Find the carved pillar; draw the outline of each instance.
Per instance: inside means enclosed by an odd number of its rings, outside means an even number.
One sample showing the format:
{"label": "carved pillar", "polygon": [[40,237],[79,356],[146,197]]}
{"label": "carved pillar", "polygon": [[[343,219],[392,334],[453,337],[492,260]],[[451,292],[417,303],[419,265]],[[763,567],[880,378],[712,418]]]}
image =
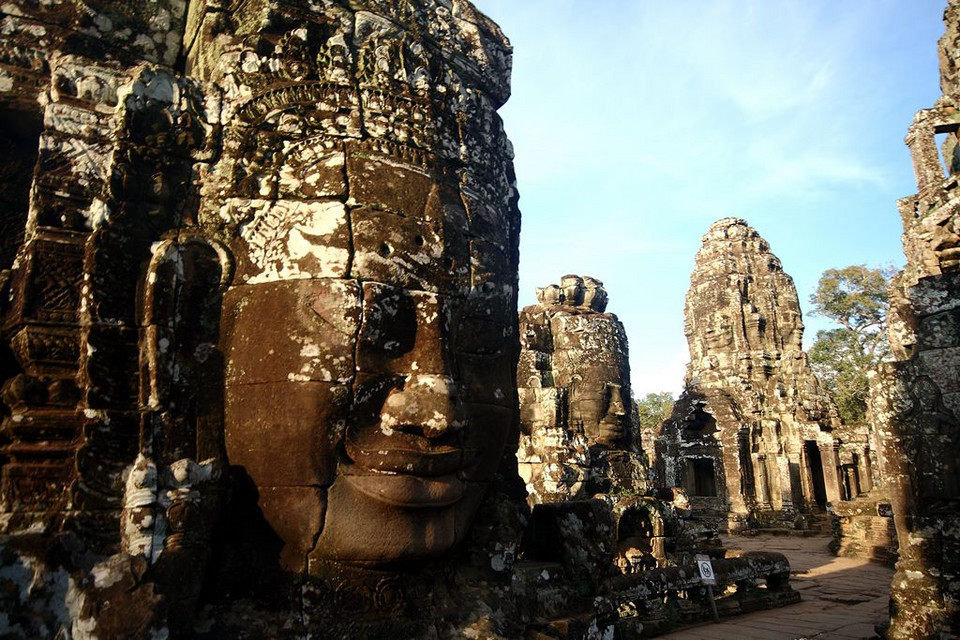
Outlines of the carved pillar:
{"label": "carved pillar", "polygon": [[837,452],[837,445],[832,442],[818,444],[823,467],[824,479],[827,501],[834,502],[842,500],[839,473],[839,462]]}
{"label": "carved pillar", "polygon": [[76,447],[86,418],[77,412],[76,380],[79,368],[80,292],[83,281],[84,247],[90,230],[86,220],[101,210],[100,194],[106,181],[108,147],[103,129],[91,128],[91,136],[76,136],[76,127],[103,117],[110,123],[114,118],[101,112],[110,103],[118,81],[116,72],[100,72],[94,64],[84,84],[77,85],[79,73],[75,59],[63,57],[52,71],[50,101],[46,107],[36,174],[30,196],[30,210],[23,235],[25,242],[10,282],[11,305],[3,329],[22,374],[5,384],[4,401],[12,413],[6,420],[11,443],[4,450],[10,462],[3,468],[0,492],[3,511],[21,513],[7,525],[16,530],[18,521],[28,525],[36,518],[26,514],[47,511],[62,515],[72,507],[70,490],[74,477]]}
{"label": "carved pillar", "polygon": [[859,460],[861,487],[864,493],[870,492],[873,488],[873,468],[872,453],[869,446],[864,449],[862,457]]}
{"label": "carved pillar", "polygon": [[776,469],[777,475],[780,485],[780,493],[781,509],[788,513],[794,510],[792,481],[791,481],[789,461],[787,457],[779,454],[776,458]]}
{"label": "carved pillar", "polygon": [[767,478],[766,456],[763,454],[753,454],[756,481],[755,496],[758,506],[762,510],[767,510],[771,508],[771,504]]}

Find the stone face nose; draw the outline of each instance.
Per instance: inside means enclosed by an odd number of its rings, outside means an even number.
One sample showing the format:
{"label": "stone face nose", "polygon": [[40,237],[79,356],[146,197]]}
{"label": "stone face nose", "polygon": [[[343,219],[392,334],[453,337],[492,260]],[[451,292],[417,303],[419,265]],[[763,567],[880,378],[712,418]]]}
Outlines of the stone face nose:
{"label": "stone face nose", "polygon": [[607,415],[620,416],[626,415],[626,409],[623,402],[621,394],[621,389],[619,385],[608,385],[607,392],[610,398],[607,413]]}
{"label": "stone face nose", "polygon": [[402,389],[396,389],[388,396],[381,413],[381,427],[385,433],[395,429],[420,430],[427,438],[437,438],[449,432],[456,431],[464,426],[462,403],[453,379],[447,376],[435,375],[414,375],[409,376]]}

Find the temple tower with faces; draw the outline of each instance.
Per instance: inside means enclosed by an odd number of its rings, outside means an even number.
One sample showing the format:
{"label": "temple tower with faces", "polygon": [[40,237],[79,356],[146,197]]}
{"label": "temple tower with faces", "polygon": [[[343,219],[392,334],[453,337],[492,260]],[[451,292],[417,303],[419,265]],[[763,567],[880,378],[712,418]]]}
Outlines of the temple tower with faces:
{"label": "temple tower with faces", "polygon": [[695,509],[708,514],[721,526],[735,529],[753,523],[793,526],[801,513],[822,513],[828,502],[841,498],[834,430],[840,424],[836,410],[810,369],[802,345],[803,323],[795,286],[764,239],[741,218],[725,218],[712,224],[696,257],[685,307],[685,329],[691,356],[683,392],[657,441],[657,468],[659,479],[668,486],[684,486]]}

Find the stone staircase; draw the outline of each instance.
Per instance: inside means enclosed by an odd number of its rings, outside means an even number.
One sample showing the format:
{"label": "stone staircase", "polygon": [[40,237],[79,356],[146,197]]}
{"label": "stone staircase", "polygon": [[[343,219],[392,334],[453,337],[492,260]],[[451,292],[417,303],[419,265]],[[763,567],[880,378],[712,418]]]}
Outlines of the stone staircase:
{"label": "stone staircase", "polygon": [[739,535],[749,536],[764,535],[810,537],[819,536],[827,536],[832,535],[832,524],[830,515],[827,511],[806,512],[794,522],[780,521],[768,521],[758,525],[756,524],[740,532]]}

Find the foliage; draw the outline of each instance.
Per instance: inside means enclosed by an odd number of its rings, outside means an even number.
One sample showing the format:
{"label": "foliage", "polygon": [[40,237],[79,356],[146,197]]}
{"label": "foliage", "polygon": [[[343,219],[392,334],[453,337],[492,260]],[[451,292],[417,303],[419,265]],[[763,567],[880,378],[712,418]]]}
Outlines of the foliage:
{"label": "foliage", "polygon": [[836,404],[841,418],[845,424],[860,424],[865,418],[869,388],[867,373],[877,362],[864,354],[857,343],[855,332],[842,328],[818,331],[815,342],[808,353],[811,367]]}
{"label": "foliage", "polygon": [[867,373],[889,355],[889,348],[886,335],[886,318],[889,284],[895,270],[888,268],[868,268],[864,264],[837,269],[829,269],[824,272],[810,301],[814,308],[811,314],[829,318],[838,324],[840,328],[819,331],[808,355],[812,368],[836,403],[841,419],[848,424],[859,424],[865,420],[869,387]]}
{"label": "foliage", "polygon": [[659,393],[649,393],[642,399],[635,402],[637,410],[641,432],[648,430],[659,431],[661,425],[670,415],[672,411],[674,403],[674,399],[672,393],[668,392],[661,392]]}

